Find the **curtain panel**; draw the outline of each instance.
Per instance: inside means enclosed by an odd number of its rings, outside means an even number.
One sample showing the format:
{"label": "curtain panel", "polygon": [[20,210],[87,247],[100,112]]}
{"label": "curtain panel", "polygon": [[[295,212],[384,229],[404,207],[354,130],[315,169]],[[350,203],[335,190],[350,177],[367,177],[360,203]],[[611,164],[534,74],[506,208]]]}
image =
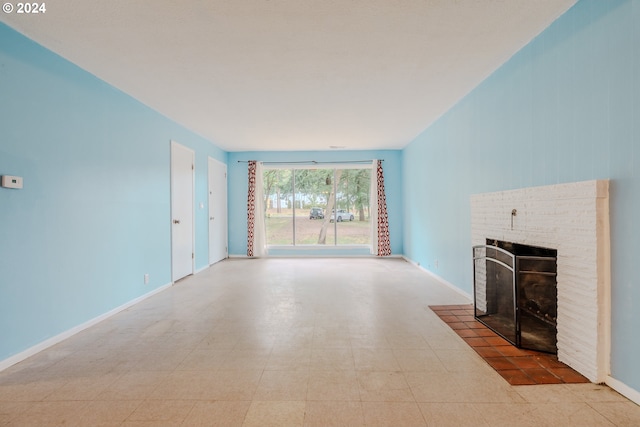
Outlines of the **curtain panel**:
{"label": "curtain panel", "polygon": [[260,257],[266,255],[266,239],[264,215],[263,188],[263,170],[261,162],[253,161],[248,161],[248,191],[247,214],[247,256],[252,257]]}
{"label": "curtain panel", "polygon": [[[371,221],[374,226],[374,234],[372,241],[372,251],[374,255],[381,256],[387,256],[391,255],[389,227],[386,200],[382,162],[381,160],[374,160],[373,165],[377,179],[374,180],[372,175],[372,190],[371,194],[372,204],[371,208],[373,213]],[[378,227],[375,227],[376,222]]]}

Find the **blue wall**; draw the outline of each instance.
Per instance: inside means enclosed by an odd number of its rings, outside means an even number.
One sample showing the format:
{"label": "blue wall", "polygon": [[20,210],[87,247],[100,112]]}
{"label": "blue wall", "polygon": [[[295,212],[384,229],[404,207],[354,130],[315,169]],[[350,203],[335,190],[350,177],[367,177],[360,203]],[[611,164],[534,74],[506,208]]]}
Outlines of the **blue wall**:
{"label": "blue wall", "polygon": [[640,220],[640,110],[640,0],[611,1],[582,0],[424,132],[403,151],[404,251],[407,256],[471,294],[472,278],[469,196],[476,193],[594,179],[611,179],[612,307],[612,376],[636,390],[640,390],[640,371],[637,366],[640,355],[640,312],[635,305],[640,299],[640,281],[637,266],[640,255]]}
{"label": "blue wall", "polygon": [[[293,152],[241,152],[229,153],[228,173],[229,191],[229,255],[246,255],[247,249],[247,202],[248,174],[246,161],[250,160],[288,162],[312,160],[326,162],[383,159],[383,166],[389,223],[392,254],[402,254],[402,209],[401,152],[397,150],[383,150],[379,151],[315,151]],[[288,254],[321,255],[327,251],[303,250],[282,252]],[[348,251],[332,250],[331,255],[362,254],[362,251]]]}
{"label": "blue wall", "polygon": [[[208,264],[207,155],[226,163],[226,152],[17,33],[0,23],[0,175],[16,175],[24,177],[24,190],[0,189],[0,361],[113,309],[170,282],[170,139],[196,150],[196,267],[201,268]],[[143,284],[144,273],[150,274],[150,285]],[[206,209],[198,209],[201,201]]]}

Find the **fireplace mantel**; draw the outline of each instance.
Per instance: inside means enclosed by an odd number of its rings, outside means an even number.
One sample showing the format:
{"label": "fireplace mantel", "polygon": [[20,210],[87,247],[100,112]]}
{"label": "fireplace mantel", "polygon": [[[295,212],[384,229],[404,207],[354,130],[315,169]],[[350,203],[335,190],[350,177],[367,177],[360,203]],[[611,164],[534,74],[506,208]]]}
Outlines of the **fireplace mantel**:
{"label": "fireplace mantel", "polygon": [[609,180],[587,181],[471,195],[471,217],[472,245],[482,245],[488,238],[557,249],[558,317],[558,359],[582,374],[593,382],[604,382],[609,373],[610,331],[610,253],[609,220]]}

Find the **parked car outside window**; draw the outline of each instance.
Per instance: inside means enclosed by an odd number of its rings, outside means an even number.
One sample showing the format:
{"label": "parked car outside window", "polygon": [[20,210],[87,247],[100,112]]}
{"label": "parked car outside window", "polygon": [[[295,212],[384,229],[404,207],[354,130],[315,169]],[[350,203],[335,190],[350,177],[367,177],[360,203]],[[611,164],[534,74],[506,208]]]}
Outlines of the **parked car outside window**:
{"label": "parked car outside window", "polygon": [[347,211],[343,209],[339,209],[337,212],[337,215],[334,213],[332,213],[330,220],[332,223],[335,219],[337,222],[348,221],[353,221],[354,219],[354,215]]}
{"label": "parked car outside window", "polygon": [[311,208],[309,216],[310,219],[324,219],[325,216],[324,213],[323,209],[318,207],[314,207],[312,208]]}

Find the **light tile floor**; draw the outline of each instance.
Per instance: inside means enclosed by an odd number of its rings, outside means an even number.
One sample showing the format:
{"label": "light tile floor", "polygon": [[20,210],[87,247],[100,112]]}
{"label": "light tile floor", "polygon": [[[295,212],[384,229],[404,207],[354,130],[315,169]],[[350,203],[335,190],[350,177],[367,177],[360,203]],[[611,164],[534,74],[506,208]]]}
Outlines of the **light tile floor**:
{"label": "light tile floor", "polygon": [[59,344],[0,373],[0,426],[297,426],[640,426],[640,407],[605,386],[590,384],[511,386],[430,309],[428,305],[467,304],[467,299],[400,259],[344,259],[235,259],[224,261]]}

